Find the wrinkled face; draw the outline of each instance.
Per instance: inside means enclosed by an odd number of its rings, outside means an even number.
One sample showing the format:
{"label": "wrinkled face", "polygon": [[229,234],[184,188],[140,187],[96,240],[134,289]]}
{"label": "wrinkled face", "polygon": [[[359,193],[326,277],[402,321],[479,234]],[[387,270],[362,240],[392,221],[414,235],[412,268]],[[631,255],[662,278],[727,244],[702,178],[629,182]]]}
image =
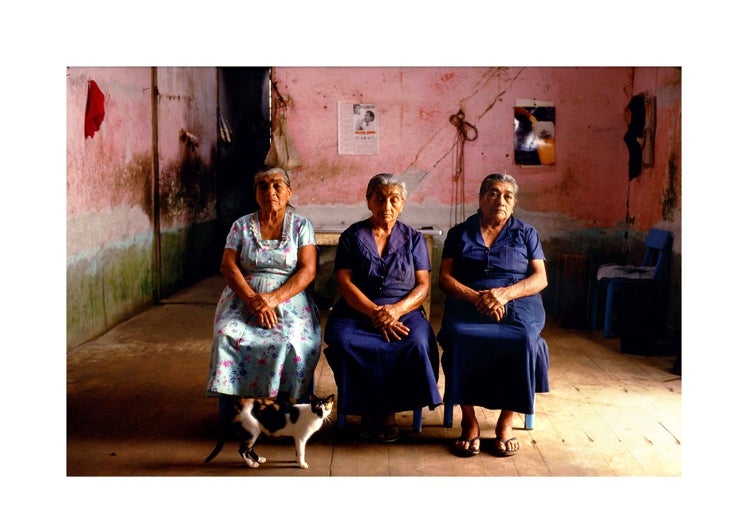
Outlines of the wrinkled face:
{"label": "wrinkled face", "polygon": [[506,182],[497,182],[489,187],[487,191],[480,196],[479,207],[483,218],[504,221],[508,219],[512,214],[516,203],[516,196],[512,185]]}
{"label": "wrinkled face", "polygon": [[260,178],[256,181],[255,194],[256,200],[262,211],[279,211],[285,209],[292,193],[291,188],[287,185],[283,176],[279,174],[272,174]]}
{"label": "wrinkled face", "polygon": [[372,220],[375,224],[384,225],[391,225],[396,221],[404,206],[405,200],[399,187],[388,187],[379,189],[372,194],[367,203],[369,209],[372,213]]}

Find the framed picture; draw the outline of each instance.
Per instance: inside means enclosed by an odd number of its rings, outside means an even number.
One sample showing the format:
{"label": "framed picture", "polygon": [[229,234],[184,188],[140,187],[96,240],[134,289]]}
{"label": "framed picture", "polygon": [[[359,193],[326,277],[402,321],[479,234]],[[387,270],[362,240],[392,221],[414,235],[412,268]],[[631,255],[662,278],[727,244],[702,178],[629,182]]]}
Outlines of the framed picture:
{"label": "framed picture", "polygon": [[514,155],[516,164],[528,166],[548,166],[555,165],[555,142],[556,138],[555,119],[555,106],[550,102],[540,101],[532,99],[518,99],[514,107]]}

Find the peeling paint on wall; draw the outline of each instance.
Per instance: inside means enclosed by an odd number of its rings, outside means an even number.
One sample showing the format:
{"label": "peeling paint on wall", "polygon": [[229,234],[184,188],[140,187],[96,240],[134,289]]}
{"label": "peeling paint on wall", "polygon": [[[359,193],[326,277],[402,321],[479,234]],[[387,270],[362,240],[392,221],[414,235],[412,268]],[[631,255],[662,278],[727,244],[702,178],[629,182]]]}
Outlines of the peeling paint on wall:
{"label": "peeling paint on wall", "polygon": [[[173,291],[200,278],[216,272],[218,265],[214,257],[220,250],[215,239],[216,205],[216,141],[217,74],[215,68],[158,68],[157,77],[164,94],[158,105],[158,134],[154,135],[152,124],[152,103],[151,68],[69,68],[67,100],[68,135],[67,140],[67,302],[68,348],[73,347],[103,332],[152,302],[157,288],[161,293]],[[86,91],[85,86],[88,78],[95,78],[106,98],[107,117],[94,138],[85,140],[82,133]],[[160,273],[155,276],[154,215],[153,187],[154,154],[159,155],[159,244]],[[200,138],[189,147],[179,139],[179,129],[190,129]],[[154,149],[153,136],[158,137],[158,146]]]}

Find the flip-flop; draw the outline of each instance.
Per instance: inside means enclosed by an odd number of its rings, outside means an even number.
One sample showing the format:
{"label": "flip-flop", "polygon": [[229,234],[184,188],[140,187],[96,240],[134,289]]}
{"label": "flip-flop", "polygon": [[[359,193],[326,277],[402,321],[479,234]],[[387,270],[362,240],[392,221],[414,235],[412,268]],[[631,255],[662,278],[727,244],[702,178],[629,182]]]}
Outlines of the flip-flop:
{"label": "flip-flop", "polygon": [[[517,454],[521,446],[514,449],[509,449],[508,444],[511,441],[517,441],[516,437],[511,437],[502,442],[500,438],[495,438],[495,449],[497,456],[502,457],[508,457]],[[504,445],[504,449],[500,449],[500,445]]]}
{"label": "flip-flop", "polygon": [[[480,454],[480,435],[468,440],[460,438],[454,441],[452,449],[455,454],[460,457],[471,457]],[[467,442],[468,444],[467,448],[464,448],[458,444],[463,442]]]}

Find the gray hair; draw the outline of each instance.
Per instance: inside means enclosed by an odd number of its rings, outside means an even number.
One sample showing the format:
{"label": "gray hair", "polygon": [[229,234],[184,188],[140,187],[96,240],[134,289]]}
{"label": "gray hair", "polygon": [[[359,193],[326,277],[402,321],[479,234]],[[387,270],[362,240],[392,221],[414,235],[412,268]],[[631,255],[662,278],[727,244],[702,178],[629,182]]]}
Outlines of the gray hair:
{"label": "gray hair", "polygon": [[254,186],[255,190],[258,180],[265,177],[274,175],[279,174],[283,176],[284,182],[291,189],[291,184],[289,174],[287,171],[279,167],[272,167],[267,169],[261,170],[256,173],[254,177]]}
{"label": "gray hair", "polygon": [[517,182],[511,175],[504,173],[494,173],[485,177],[481,184],[479,192],[479,196],[483,196],[494,183],[503,182],[509,183],[512,187],[516,199],[517,195],[518,197],[519,189]]}
{"label": "gray hair", "polygon": [[368,201],[374,193],[380,190],[392,188],[399,188],[403,199],[407,199],[407,188],[405,182],[400,179],[395,175],[387,173],[380,173],[371,178],[366,189],[366,200]]}

